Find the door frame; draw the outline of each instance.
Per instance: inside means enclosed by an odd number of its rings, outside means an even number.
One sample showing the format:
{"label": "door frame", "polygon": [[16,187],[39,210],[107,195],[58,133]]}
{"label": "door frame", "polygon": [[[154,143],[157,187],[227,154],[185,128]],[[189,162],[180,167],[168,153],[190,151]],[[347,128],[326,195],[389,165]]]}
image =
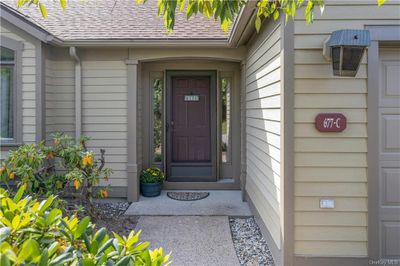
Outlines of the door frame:
{"label": "door frame", "polygon": [[[211,163],[212,167],[211,176],[202,180],[198,179],[198,182],[215,182],[218,180],[217,171],[217,154],[218,156],[217,133],[217,72],[212,70],[166,70],[166,95],[165,106],[166,114],[164,117],[165,121],[164,125],[169,125],[172,113],[171,105],[172,97],[172,77],[206,76],[210,77],[210,111],[211,149]],[[172,162],[171,158],[172,150],[172,137],[171,130],[168,130],[166,126],[164,126],[165,134],[165,160],[165,169],[167,176],[167,181],[172,182],[192,182],[189,180],[180,180],[176,177],[174,181],[168,180],[170,174],[170,166]]]}
{"label": "door frame", "polygon": [[367,152],[368,169],[367,173],[368,177],[368,255],[370,259],[380,259],[379,209],[379,156],[377,152],[379,149],[379,128],[377,124],[379,120],[378,111],[379,88],[380,84],[379,79],[380,66],[379,55],[379,46],[386,43],[393,43],[395,42],[400,45],[400,25],[389,25],[381,26],[365,26],[370,31],[371,39],[371,44],[368,50],[368,84],[367,115],[368,119],[367,130],[368,141],[367,146],[368,154]]}

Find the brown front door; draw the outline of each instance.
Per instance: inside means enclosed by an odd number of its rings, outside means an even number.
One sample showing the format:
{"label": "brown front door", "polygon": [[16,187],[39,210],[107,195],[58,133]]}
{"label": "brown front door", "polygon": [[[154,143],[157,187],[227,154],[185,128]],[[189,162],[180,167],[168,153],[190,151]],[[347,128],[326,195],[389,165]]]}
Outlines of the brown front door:
{"label": "brown front door", "polygon": [[168,131],[168,153],[167,157],[168,167],[168,181],[209,181],[215,178],[213,174],[212,127],[212,111],[211,76],[172,76],[170,80],[169,115],[167,123]]}

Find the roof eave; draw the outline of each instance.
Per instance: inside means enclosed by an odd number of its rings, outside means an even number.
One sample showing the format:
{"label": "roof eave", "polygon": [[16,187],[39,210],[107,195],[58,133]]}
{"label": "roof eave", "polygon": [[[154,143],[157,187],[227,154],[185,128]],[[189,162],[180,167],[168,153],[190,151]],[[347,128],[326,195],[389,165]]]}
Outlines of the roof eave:
{"label": "roof eave", "polygon": [[53,39],[54,37],[48,32],[39,26],[33,23],[17,12],[12,8],[2,2],[0,2],[1,16],[1,18],[21,29],[36,38],[43,42],[47,43],[49,39]]}
{"label": "roof eave", "polygon": [[247,1],[246,5],[243,7],[237,18],[234,23],[231,33],[228,40],[229,46],[230,47],[237,47],[243,44],[247,41],[249,34],[250,31],[254,31],[248,26],[251,25],[254,17],[254,13],[257,1]]}
{"label": "roof eave", "polygon": [[50,43],[57,46],[68,47],[72,46],[83,47],[105,47],[103,46],[112,47],[168,47],[222,47],[229,47],[228,39],[221,39],[223,40],[215,39],[181,39],[173,40],[151,39],[136,40],[116,39],[93,39],[89,40],[85,39],[81,40],[61,40],[57,38],[53,38]]}

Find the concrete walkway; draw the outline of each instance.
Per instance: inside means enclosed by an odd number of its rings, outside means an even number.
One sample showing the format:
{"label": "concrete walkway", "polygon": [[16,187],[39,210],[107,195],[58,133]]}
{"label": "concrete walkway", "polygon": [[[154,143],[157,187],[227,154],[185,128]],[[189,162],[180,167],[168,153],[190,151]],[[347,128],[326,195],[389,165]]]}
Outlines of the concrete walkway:
{"label": "concrete walkway", "polygon": [[241,192],[237,190],[233,190],[221,191],[214,190],[208,191],[210,194],[207,198],[197,201],[179,201],[171,199],[166,195],[168,191],[162,191],[161,196],[152,198],[140,197],[139,201],[131,204],[125,214],[128,215],[186,215],[196,215],[203,216],[201,215],[214,216],[251,216],[252,214],[247,203],[242,201],[241,196]]}
{"label": "concrete walkway", "polygon": [[163,191],[161,196],[153,198],[140,197],[139,202],[132,203],[125,214],[128,215],[136,215],[140,216],[136,230],[142,230],[141,240],[150,242],[153,249],[161,246],[167,252],[172,251],[173,266],[238,266],[239,262],[233,245],[229,223],[229,216],[251,216],[252,214],[247,203],[242,201],[240,191],[218,191],[212,190],[207,198],[196,201],[179,201],[171,199],[166,195],[168,191]]}
{"label": "concrete walkway", "polygon": [[171,257],[173,266],[238,266],[239,262],[236,255],[232,241],[228,218],[227,216],[141,216],[135,230],[142,230],[141,239],[146,241],[150,241],[152,249],[162,246],[165,252],[173,251]]}

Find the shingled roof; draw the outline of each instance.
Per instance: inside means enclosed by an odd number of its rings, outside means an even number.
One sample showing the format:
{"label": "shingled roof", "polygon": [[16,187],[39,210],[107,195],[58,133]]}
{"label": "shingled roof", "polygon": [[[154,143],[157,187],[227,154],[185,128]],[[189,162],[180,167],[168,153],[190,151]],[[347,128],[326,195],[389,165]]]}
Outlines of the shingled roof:
{"label": "shingled roof", "polygon": [[227,40],[230,33],[227,33],[222,30],[219,23],[213,19],[208,19],[200,15],[187,20],[184,13],[177,13],[175,27],[172,34],[167,34],[163,24],[163,18],[157,16],[157,0],[149,0],[145,5],[138,5],[135,0],[80,0],[68,1],[67,9],[64,12],[61,8],[58,0],[44,0],[48,15],[46,19],[42,17],[39,9],[34,6],[17,9],[15,4],[16,0],[0,0],[4,4],[11,8],[17,13],[58,38],[65,41],[88,40]]}

